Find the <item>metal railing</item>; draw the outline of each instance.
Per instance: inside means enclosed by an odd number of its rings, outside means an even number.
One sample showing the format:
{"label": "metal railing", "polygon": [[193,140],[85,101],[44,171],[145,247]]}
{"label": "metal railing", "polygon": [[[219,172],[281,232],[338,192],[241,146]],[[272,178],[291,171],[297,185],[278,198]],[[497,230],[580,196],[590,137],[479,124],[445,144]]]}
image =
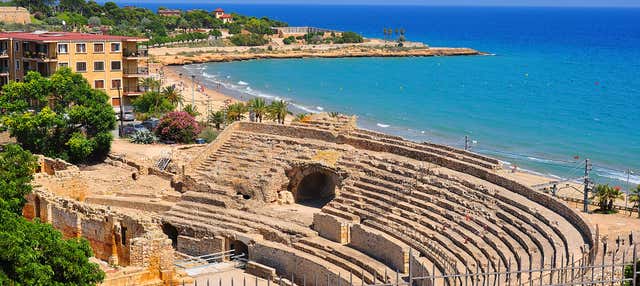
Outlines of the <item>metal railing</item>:
{"label": "metal railing", "polygon": [[[571,286],[575,285],[588,286],[604,285],[640,286],[640,258],[636,245],[626,250],[632,249],[631,257],[626,256],[624,250],[621,261],[614,251],[610,257],[610,261],[605,262],[604,256],[599,264],[582,264],[576,265],[576,260],[561,267],[533,268],[518,270],[510,270],[509,266],[503,271],[478,272],[472,272],[468,270],[464,273],[433,275],[421,273],[417,275],[416,266],[409,262],[409,274],[394,273],[388,276],[386,272],[384,277],[390,277],[385,281],[375,280],[375,274],[367,273],[329,274],[305,273],[301,275],[289,274],[285,276],[259,278],[255,277],[235,277],[206,279],[205,283],[196,281],[188,284],[183,281],[179,285],[228,285],[259,286],[269,285],[287,286],[291,285],[310,286],[438,286],[500,286],[505,285],[528,286]],[[214,255],[209,258],[219,258],[225,255],[231,255],[232,250],[223,255]],[[377,283],[365,283],[366,278],[371,278]],[[203,258],[193,258],[197,260]]]}
{"label": "metal railing", "polygon": [[123,53],[124,57],[148,57],[148,50],[134,50],[136,51],[127,50],[125,49]]}
{"label": "metal railing", "polygon": [[147,75],[149,74],[149,70],[147,68],[139,67],[138,68],[132,69],[133,68],[124,69],[124,74],[129,75]]}

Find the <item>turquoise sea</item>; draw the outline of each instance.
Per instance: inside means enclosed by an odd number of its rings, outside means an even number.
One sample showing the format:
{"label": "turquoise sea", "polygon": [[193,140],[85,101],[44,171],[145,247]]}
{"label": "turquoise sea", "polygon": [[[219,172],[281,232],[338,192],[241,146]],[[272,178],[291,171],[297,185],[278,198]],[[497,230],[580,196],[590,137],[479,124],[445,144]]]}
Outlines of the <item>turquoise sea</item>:
{"label": "turquoise sea", "polygon": [[[640,184],[640,70],[640,9],[592,8],[519,8],[350,6],[226,5],[225,9],[251,15],[272,17],[287,21],[292,25],[307,25],[359,32],[370,37],[382,37],[383,27],[405,28],[409,40],[422,41],[432,46],[470,47],[495,55],[467,57],[326,59],[265,60],[185,66],[204,83],[220,83],[236,96],[249,97],[283,98],[291,102],[298,112],[335,111],[359,115],[361,127],[399,135],[412,140],[429,140],[462,147],[465,134],[473,140],[472,150],[494,156],[523,168],[545,174],[568,178],[581,176],[585,157],[593,161],[596,181],[626,186],[626,169],[636,170],[629,182]],[[189,8],[216,8],[208,4],[162,4],[163,6]]]}

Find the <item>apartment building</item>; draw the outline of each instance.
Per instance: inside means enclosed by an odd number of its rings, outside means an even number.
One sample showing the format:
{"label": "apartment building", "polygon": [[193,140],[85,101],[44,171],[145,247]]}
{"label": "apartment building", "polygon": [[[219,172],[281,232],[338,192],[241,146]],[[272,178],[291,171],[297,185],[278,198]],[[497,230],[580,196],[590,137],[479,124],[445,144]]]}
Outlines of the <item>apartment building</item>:
{"label": "apartment building", "polygon": [[146,50],[140,48],[140,44],[148,39],[141,38],[68,32],[7,32],[0,34],[0,86],[12,81],[21,81],[28,71],[36,71],[45,76],[51,75],[60,67],[68,67],[75,72],[81,73],[94,88],[103,90],[111,97],[111,104],[115,107],[120,105],[120,95],[124,105],[129,105],[132,99],[141,94],[143,90],[139,84],[140,78],[148,77],[148,59]]}

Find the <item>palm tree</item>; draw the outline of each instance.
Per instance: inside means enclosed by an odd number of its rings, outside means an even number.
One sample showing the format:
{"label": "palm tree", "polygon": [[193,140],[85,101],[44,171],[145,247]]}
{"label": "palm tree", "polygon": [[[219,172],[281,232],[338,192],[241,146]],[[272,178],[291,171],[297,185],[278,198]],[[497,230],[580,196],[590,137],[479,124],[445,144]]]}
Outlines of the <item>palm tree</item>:
{"label": "palm tree", "polygon": [[235,103],[228,106],[226,112],[226,119],[231,122],[236,121],[242,120],[244,118],[244,114],[248,111],[247,110],[246,106],[242,103],[238,102],[239,103]]}
{"label": "palm tree", "polygon": [[181,93],[176,89],[174,85],[172,85],[165,87],[162,91],[162,95],[168,99],[172,104],[177,105],[182,105],[183,101],[183,97]]}
{"label": "palm tree", "polygon": [[285,124],[285,119],[287,114],[292,114],[288,109],[288,103],[283,100],[279,100],[277,101],[273,101],[268,108],[268,110],[269,118],[281,124]]}
{"label": "palm tree", "polygon": [[613,210],[613,204],[615,200],[622,197],[623,195],[619,187],[611,187],[607,184],[605,185],[598,185],[596,186],[594,194],[591,199],[597,199],[599,208],[602,212],[609,212]]}
{"label": "palm tree", "polygon": [[160,88],[160,81],[154,79],[150,77],[148,77],[140,79],[139,84],[140,86],[145,88],[148,91],[155,91],[159,92]]}
{"label": "palm tree", "polygon": [[307,119],[308,115],[307,113],[300,113],[302,114],[297,114],[294,119],[293,121],[298,122],[303,122]]}
{"label": "palm tree", "polygon": [[223,111],[219,110],[214,112],[212,110],[208,117],[208,122],[214,125],[217,130],[220,130],[220,126],[225,123],[225,114]]}
{"label": "palm tree", "polygon": [[638,185],[635,190],[632,190],[632,191],[629,198],[630,201],[635,204],[635,205],[638,209],[638,216],[640,219],[640,185]]}
{"label": "palm tree", "polygon": [[262,122],[263,117],[267,112],[267,106],[265,100],[262,98],[253,98],[255,99],[251,99],[248,103],[248,107],[249,111],[253,113],[255,117],[258,122]]}
{"label": "palm tree", "polygon": [[190,115],[194,117],[196,117],[200,115],[200,112],[198,112],[197,108],[198,107],[190,104],[189,104],[184,107],[183,111],[188,113]]}

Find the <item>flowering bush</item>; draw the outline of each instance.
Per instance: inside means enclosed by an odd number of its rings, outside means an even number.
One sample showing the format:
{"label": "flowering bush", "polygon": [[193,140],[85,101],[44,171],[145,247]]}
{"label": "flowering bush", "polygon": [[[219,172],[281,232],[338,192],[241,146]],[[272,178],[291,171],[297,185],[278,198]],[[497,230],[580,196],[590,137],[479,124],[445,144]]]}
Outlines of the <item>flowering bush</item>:
{"label": "flowering bush", "polygon": [[155,130],[156,135],[162,140],[167,140],[184,143],[192,143],[197,135],[201,132],[201,128],[193,116],[190,115],[186,112],[171,112],[162,117],[158,126]]}

